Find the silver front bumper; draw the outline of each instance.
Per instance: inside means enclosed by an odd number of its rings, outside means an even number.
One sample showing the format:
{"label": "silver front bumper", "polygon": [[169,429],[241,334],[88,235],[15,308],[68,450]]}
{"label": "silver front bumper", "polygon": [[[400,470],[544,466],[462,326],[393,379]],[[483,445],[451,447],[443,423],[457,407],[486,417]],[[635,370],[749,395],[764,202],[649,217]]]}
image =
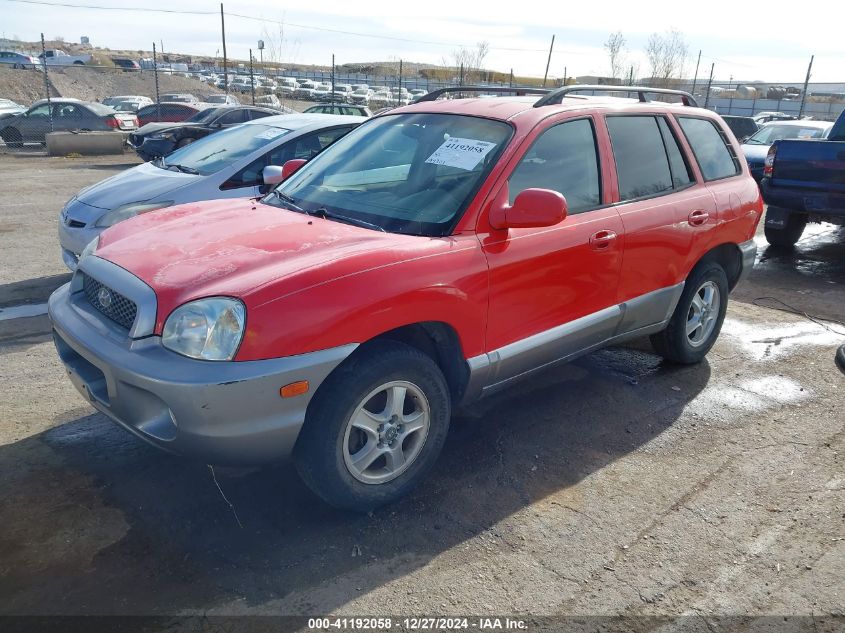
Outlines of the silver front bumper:
{"label": "silver front bumper", "polygon": [[752,239],[738,245],[739,246],[741,257],[741,267],[739,275],[737,279],[736,285],[746,278],[753,268],[756,260],[757,250],[758,250],[756,242]]}
{"label": "silver front bumper", "polygon": [[[96,408],[136,435],[164,450],[195,457],[208,463],[257,464],[282,459],[290,455],[305,417],[307,407],[315,391],[332,370],[356,348],[354,344],[301,355],[269,360],[234,362],[212,362],[189,359],[164,348],[158,335],[132,340],[126,330],[109,321],[89,304],[82,292],[71,292],[71,284],[66,284],[52,294],[48,306],[57,351],[74,386]],[[278,391],[282,386],[302,380],[309,380],[310,388],[306,394],[283,399]]]}

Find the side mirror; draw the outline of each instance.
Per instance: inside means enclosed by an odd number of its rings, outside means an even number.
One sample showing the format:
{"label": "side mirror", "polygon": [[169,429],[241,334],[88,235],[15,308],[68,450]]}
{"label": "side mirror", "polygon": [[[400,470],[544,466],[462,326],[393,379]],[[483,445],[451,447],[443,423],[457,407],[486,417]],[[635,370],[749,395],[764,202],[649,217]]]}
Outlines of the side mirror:
{"label": "side mirror", "polygon": [[293,159],[285,162],[282,168],[282,180],[286,179],[292,175],[302,167],[308,160],[302,159]]}
{"label": "side mirror", "polygon": [[264,185],[273,185],[281,183],[285,178],[283,171],[283,167],[272,165],[270,165],[263,168],[262,173],[262,181]]}
{"label": "side mirror", "polygon": [[522,228],[536,228],[552,226],[561,222],[566,218],[568,209],[565,198],[561,193],[547,189],[529,188],[519,193],[511,206],[505,203],[495,207],[491,210],[489,219],[491,226],[495,229]]}

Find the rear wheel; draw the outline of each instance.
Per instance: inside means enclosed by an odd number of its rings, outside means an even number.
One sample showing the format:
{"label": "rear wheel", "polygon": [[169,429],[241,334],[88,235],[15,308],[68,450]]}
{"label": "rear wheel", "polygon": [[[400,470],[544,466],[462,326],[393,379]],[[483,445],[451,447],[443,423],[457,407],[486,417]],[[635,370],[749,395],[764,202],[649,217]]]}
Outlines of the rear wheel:
{"label": "rear wheel", "polygon": [[714,261],[697,266],[686,280],[684,290],[666,329],[651,336],[652,345],[659,354],[668,360],[682,364],[693,364],[701,361],[713,346],[719,334],[725,316],[728,298],[728,282],[724,269]]}
{"label": "rear wheel", "polygon": [[783,227],[775,227],[764,224],[764,234],[770,245],[787,248],[791,248],[798,242],[802,235],[807,223],[807,216],[795,213],[789,213]]}
{"label": "rear wheel", "polygon": [[398,342],[376,342],[361,350],[329,376],[309,406],[305,424],[297,441],[294,456],[297,468],[305,483],[318,495],[333,506],[356,511],[366,511],[393,501],[405,495],[429,473],[442,449],[448,430],[451,412],[449,391],[443,374],[431,358],[414,348]]}

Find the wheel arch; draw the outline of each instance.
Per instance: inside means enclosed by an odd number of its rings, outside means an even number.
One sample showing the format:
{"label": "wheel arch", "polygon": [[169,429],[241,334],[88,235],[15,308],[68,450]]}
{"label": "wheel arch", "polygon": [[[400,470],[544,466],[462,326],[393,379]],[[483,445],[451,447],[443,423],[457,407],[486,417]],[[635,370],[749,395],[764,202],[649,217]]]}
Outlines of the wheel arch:
{"label": "wheel arch", "polygon": [[723,243],[711,249],[702,256],[697,262],[689,274],[698,267],[713,262],[718,263],[724,270],[728,279],[728,284],[729,290],[732,290],[739,281],[742,271],[742,255],[738,245],[734,243]]}

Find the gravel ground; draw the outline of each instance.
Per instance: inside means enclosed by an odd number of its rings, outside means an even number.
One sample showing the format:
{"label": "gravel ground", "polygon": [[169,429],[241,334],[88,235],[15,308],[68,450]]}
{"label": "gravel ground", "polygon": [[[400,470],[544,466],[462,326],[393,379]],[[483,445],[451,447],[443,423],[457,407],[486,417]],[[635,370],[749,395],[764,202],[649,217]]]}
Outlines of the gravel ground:
{"label": "gravel ground", "polygon": [[[595,353],[478,404],[456,419],[436,473],[407,499],[363,517],[334,511],[314,499],[286,465],[260,470],[216,470],[218,488],[207,466],[160,453],[117,428],[78,397],[58,363],[45,316],[0,321],[0,378],[5,386],[0,407],[0,615],[149,615],[167,617],[148,630],[202,630],[214,615],[512,615],[556,631],[580,623],[590,630],[613,628],[592,616],[626,616],[619,630],[728,630],[719,616],[769,616],[744,630],[842,631],[845,624],[845,379],[832,365],[833,350],[845,337],[800,317],[753,303],[771,295],[807,312],[845,320],[845,234],[819,226],[788,256],[762,250],[758,267],[734,296],[721,338],[705,362],[689,368],[665,365],[644,341]],[[58,159],[0,156],[0,185],[7,194],[0,203],[0,306],[41,301],[65,278],[55,237],[56,213],[77,189],[122,169],[130,159]],[[647,620],[647,616],[687,617],[673,622]],[[253,619],[226,630],[256,628]],[[142,629],[134,620],[120,630]]]}

